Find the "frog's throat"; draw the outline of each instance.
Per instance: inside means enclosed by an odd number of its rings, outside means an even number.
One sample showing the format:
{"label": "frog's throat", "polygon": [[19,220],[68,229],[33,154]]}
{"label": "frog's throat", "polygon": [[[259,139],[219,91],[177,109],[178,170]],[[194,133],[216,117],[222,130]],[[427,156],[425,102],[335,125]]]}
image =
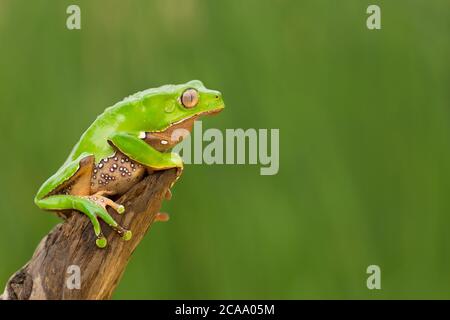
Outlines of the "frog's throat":
{"label": "frog's throat", "polygon": [[186,119],[184,119],[173,124],[167,128],[161,131],[147,132],[146,131],[144,140],[150,145],[154,148],[161,152],[167,151],[172,148],[177,144],[181,142],[184,138],[188,136],[192,130],[194,122],[199,116],[193,116]]}

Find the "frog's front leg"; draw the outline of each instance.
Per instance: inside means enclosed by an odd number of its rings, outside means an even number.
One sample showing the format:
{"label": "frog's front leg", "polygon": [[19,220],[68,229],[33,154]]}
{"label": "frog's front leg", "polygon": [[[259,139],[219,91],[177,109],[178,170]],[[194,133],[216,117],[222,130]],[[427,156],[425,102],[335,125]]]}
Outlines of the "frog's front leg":
{"label": "frog's front leg", "polygon": [[131,239],[131,232],[120,226],[109,214],[106,209],[106,206],[110,206],[121,214],[124,210],[123,206],[118,205],[109,199],[99,194],[94,195],[90,195],[90,178],[94,161],[93,155],[83,154],[75,160],[64,165],[56,174],[51,177],[42,185],[35,198],[35,203],[41,208],[47,210],[77,210],[87,215],[93,225],[97,238],[96,242],[97,246],[102,248],[106,246],[107,242],[102,233],[98,218],[102,219],[106,223],[122,236],[125,241]]}
{"label": "frog's front leg", "polygon": [[180,176],[183,169],[183,163],[181,157],[177,154],[172,152],[168,153],[160,152],[148,144],[138,136],[139,134],[119,132],[114,134],[108,139],[116,148],[133,160],[147,167],[147,168],[155,171],[173,168],[177,168],[177,175]]}

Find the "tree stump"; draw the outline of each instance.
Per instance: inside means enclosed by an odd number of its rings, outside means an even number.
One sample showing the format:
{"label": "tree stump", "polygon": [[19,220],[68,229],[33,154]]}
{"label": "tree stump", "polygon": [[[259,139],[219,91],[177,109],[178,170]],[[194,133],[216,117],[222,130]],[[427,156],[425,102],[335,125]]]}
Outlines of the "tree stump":
{"label": "tree stump", "polygon": [[[108,241],[108,246],[104,249],[100,249],[96,246],[93,228],[88,218],[76,211],[72,211],[64,222],[57,225],[41,241],[29,262],[9,279],[4,292],[0,299],[9,300],[32,300],[106,299],[110,299],[116,286],[119,282],[131,255],[148,230],[161,206],[167,191],[176,179],[176,169],[156,172],[147,176],[116,201],[125,206],[126,212],[122,215],[118,215],[113,209],[108,212],[123,226],[133,232],[132,240],[126,241],[122,240],[110,227],[101,222],[103,232]],[[67,283],[70,276],[70,266],[78,266],[81,274],[80,289],[70,289]]]}

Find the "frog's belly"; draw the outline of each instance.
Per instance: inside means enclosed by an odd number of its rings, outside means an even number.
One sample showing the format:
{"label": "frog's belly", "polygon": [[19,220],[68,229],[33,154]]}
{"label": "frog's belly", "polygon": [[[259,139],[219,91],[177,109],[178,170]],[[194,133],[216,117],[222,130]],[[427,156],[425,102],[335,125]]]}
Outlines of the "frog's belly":
{"label": "frog's belly", "polygon": [[146,171],[145,167],[135,162],[122,153],[118,151],[112,156],[101,160],[98,164],[94,165],[91,178],[91,194],[99,192],[104,192],[107,194],[123,194],[143,178]]}

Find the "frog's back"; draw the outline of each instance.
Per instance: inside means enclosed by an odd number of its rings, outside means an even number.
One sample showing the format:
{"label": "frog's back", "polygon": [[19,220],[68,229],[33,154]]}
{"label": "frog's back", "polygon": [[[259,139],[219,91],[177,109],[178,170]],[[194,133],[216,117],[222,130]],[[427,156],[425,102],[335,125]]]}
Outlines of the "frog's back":
{"label": "frog's back", "polygon": [[95,156],[96,163],[103,158],[107,157],[115,152],[108,142],[108,138],[114,133],[122,130],[131,131],[135,129],[133,121],[129,121],[127,114],[132,113],[132,108],[137,105],[140,105],[143,99],[153,95],[170,92],[176,89],[177,85],[165,85],[160,87],[152,88],[137,92],[125,98],[121,101],[112,106],[105,109],[103,113],[99,115],[96,119],[83,134],[77,144],[75,145],[66,162],[72,161],[78,158],[82,153],[86,152]]}
{"label": "frog's back", "polygon": [[72,161],[78,158],[83,153],[88,153],[94,155],[96,160],[97,161],[112,154],[114,152],[113,148],[109,145],[108,140],[112,133],[117,132],[127,119],[120,113],[120,109],[130,107],[136,100],[127,100],[127,98],[111,107],[108,107],[102,114],[101,113],[82,135],[70,154],[67,161]]}

